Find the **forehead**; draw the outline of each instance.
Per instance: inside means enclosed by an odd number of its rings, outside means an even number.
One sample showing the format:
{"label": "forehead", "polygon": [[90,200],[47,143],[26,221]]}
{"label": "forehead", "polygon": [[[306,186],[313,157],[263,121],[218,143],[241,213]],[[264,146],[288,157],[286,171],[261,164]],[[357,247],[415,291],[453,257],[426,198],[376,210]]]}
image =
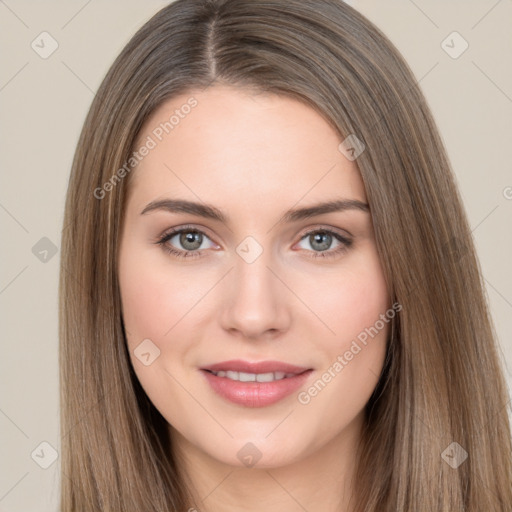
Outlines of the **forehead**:
{"label": "forehead", "polygon": [[278,208],[281,203],[295,203],[300,200],[332,199],[342,197],[366,201],[364,187],[355,162],[349,160],[337,149],[342,139],[323,117],[311,107],[290,97],[272,94],[256,94],[247,90],[223,86],[215,86],[203,91],[195,91],[172,98],[156,109],[139,134],[135,150],[145,145],[151,148],[132,171],[130,189],[130,195],[138,205],[168,195],[229,205],[253,212]]}

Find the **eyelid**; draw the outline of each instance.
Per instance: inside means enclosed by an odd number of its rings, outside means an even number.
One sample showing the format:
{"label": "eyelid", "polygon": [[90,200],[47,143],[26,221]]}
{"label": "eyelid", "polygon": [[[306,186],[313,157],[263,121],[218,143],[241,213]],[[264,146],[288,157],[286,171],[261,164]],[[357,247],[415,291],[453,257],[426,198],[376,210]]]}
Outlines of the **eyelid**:
{"label": "eyelid", "polygon": [[220,245],[213,241],[213,237],[209,233],[209,229],[201,225],[193,224],[186,224],[167,229],[162,234],[157,237],[156,241],[157,243],[165,239],[171,238],[171,237],[184,231],[194,231],[200,233],[204,235],[214,243],[217,245]]}
{"label": "eyelid", "polygon": [[330,225],[322,224],[313,224],[303,229],[298,237],[302,239],[305,236],[309,234],[313,233],[317,231],[324,231],[333,232],[339,235],[344,238],[349,239],[353,238],[353,236],[350,232],[345,229],[341,229]]}

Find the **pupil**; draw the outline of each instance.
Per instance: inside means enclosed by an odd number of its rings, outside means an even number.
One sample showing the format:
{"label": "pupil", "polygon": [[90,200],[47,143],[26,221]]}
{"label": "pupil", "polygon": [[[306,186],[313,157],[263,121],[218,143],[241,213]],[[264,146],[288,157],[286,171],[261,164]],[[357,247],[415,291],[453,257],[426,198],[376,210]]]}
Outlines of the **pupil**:
{"label": "pupil", "polygon": [[201,244],[201,234],[197,232],[188,232],[186,233],[182,233],[180,238],[180,242],[184,248],[191,250],[195,250],[199,248]]}
{"label": "pupil", "polygon": [[326,233],[318,233],[313,235],[312,236],[312,247],[315,248],[315,243],[316,245],[318,241],[317,249],[322,250],[320,251],[326,250],[329,248],[331,241],[332,237],[330,234]]}

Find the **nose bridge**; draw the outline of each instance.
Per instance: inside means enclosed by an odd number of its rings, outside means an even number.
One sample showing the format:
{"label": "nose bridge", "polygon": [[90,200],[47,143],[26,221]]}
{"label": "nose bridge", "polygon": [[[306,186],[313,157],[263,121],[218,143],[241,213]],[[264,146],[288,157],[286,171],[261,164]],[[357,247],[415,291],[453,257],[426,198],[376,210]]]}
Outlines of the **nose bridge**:
{"label": "nose bridge", "polygon": [[222,317],[224,328],[241,330],[246,336],[255,337],[269,330],[281,330],[285,328],[289,318],[286,302],[286,294],[283,286],[271,270],[276,266],[272,256],[272,249],[266,248],[253,237],[247,237],[237,247],[234,268],[228,283],[227,299]]}
{"label": "nose bridge", "polygon": [[253,261],[249,262],[240,257],[236,261],[233,275],[234,285],[234,290],[239,299],[249,298],[253,301],[260,298],[265,299],[265,303],[272,302],[272,297],[276,298],[275,282],[275,278],[269,268],[273,268],[271,257],[266,252]]}

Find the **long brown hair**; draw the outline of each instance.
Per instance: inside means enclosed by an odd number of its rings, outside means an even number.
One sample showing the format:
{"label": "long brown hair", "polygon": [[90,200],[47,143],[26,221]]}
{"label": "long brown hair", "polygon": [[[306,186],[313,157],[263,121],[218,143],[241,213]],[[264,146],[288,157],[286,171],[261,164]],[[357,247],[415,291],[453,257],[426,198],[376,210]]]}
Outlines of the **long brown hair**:
{"label": "long brown hair", "polygon": [[142,390],[129,361],[121,312],[117,270],[118,246],[126,193],[133,173],[119,173],[132,154],[139,130],[155,108],[171,97],[219,83],[292,97],[309,104],[330,123],[343,139],[352,133],[365,144],[366,149],[357,159],[372,214],[377,246],[392,297],[403,306],[394,321],[384,369],[367,407],[355,488],[356,511],[377,512],[507,512],[512,504],[512,456],[507,393],[471,235],[444,148],[430,112],[412,72],[392,44],[373,24],[340,0],[178,0],[162,9],[135,34],[111,67],[94,98],[77,147],[68,189],[62,238],[60,313],[62,511],[187,510],[190,504],[179,462],[173,455],[164,420]]}

